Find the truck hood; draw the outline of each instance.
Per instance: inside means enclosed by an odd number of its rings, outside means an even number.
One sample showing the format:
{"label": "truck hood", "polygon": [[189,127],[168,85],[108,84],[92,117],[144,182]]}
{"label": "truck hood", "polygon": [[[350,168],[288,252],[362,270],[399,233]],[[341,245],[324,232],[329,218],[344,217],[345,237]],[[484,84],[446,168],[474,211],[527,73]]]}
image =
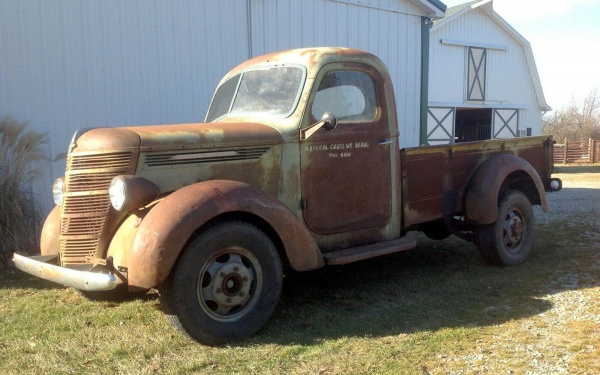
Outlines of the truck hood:
{"label": "truck hood", "polygon": [[268,126],[257,123],[243,123],[202,123],[135,127],[125,128],[136,133],[140,139],[141,151],[170,150],[178,150],[190,148],[206,148],[240,146],[277,144],[282,142],[282,137],[278,131]]}
{"label": "truck hood", "polygon": [[222,123],[203,123],[143,126],[116,128],[96,128],[77,132],[70,148],[80,152],[140,148],[140,151],[177,150],[205,148],[282,144],[282,136],[276,129],[259,123],[237,122],[224,122]]}

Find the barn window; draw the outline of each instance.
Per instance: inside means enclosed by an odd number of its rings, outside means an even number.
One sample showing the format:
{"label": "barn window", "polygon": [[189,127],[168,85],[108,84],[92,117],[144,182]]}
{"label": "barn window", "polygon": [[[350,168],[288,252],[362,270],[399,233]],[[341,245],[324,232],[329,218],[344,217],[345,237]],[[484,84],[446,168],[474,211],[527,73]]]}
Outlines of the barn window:
{"label": "barn window", "polygon": [[487,51],[485,48],[471,47],[467,47],[467,64],[468,68],[467,75],[467,101],[485,101],[486,80],[485,82],[486,74],[486,61]]}

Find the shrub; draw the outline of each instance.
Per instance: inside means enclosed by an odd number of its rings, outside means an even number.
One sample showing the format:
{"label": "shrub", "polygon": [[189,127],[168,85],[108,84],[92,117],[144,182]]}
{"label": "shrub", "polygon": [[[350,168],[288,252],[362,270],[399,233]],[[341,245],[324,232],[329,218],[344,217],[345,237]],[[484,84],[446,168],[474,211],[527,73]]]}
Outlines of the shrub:
{"label": "shrub", "polygon": [[27,123],[21,123],[9,117],[4,117],[0,122],[0,265],[8,266],[13,252],[18,251],[31,254],[37,252],[39,247],[39,233],[41,225],[41,217],[39,207],[35,200],[31,190],[31,182],[40,175],[47,159],[42,146],[47,142],[47,135],[27,129]]}

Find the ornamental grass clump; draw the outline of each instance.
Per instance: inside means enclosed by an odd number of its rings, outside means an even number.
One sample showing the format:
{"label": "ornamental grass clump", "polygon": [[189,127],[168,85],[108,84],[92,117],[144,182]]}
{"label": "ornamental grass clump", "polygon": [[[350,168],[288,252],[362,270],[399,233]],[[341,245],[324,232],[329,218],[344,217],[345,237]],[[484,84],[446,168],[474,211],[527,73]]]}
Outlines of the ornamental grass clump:
{"label": "ornamental grass clump", "polygon": [[31,182],[41,174],[44,163],[47,159],[42,146],[47,142],[47,135],[27,129],[27,124],[19,122],[9,117],[5,117],[0,120],[0,266],[8,266],[13,253],[17,251],[31,254],[37,252],[39,241],[39,232],[41,224],[40,210],[31,190]]}

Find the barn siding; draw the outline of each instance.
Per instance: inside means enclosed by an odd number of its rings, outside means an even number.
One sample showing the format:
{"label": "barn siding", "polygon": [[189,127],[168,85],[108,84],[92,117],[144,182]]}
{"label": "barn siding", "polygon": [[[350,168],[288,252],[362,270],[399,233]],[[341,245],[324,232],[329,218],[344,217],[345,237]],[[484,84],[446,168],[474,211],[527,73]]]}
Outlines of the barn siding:
{"label": "barn siding", "polygon": [[[0,116],[7,115],[29,123],[32,129],[49,134],[48,158],[65,152],[74,130],[85,127],[198,122],[203,120],[215,86],[226,72],[249,57],[272,51],[301,47],[333,45],[360,48],[375,53],[389,66],[396,92],[402,146],[413,146],[419,143],[421,43],[420,15],[424,13],[408,1],[390,0],[312,0],[294,1],[272,0],[219,0],[209,1],[115,0],[93,1],[61,0],[2,0],[0,4]],[[61,160],[49,164],[42,179],[36,182],[33,190],[48,211],[52,206],[49,189],[54,179],[64,174],[65,162]]]}
{"label": "barn siding", "polygon": [[[118,0],[88,1],[2,0],[0,6],[0,115],[9,115],[21,121],[28,121],[32,129],[48,133],[50,141],[46,148],[50,159],[65,151],[75,130],[83,127],[192,122],[203,120],[216,84],[228,70],[249,57],[246,1],[235,0],[203,1],[185,0],[170,2],[155,0],[122,1]],[[51,207],[49,189],[54,179],[64,174],[65,164],[61,161],[51,164],[42,178],[35,183],[34,191],[47,210]]]}

